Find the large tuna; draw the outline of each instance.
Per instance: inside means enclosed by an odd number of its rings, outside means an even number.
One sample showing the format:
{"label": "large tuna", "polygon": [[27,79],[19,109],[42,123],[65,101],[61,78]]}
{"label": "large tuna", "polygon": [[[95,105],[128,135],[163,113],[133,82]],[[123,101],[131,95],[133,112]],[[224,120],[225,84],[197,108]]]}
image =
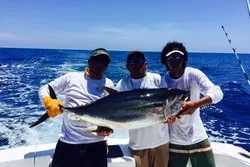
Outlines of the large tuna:
{"label": "large tuna", "polygon": [[100,126],[108,127],[112,129],[134,129],[148,126],[164,122],[171,116],[178,114],[182,105],[188,98],[190,94],[185,91],[177,89],[169,89],[165,88],[155,89],[141,89],[122,92],[116,92],[115,90],[105,87],[101,87],[111,94],[90,104],[83,106],[71,108],[67,107],[63,107],[64,114],[68,114],[73,119],[80,119],[94,124]]}
{"label": "large tuna", "polygon": [[155,89],[141,89],[122,92],[118,92],[112,89],[105,87],[101,87],[105,90],[109,92],[109,95],[105,97],[94,102],[84,106],[74,107],[62,107],[64,114],[68,114],[72,119],[78,119],[86,121],[94,124],[100,126],[108,127],[114,129],[134,129],[148,126],[156,124],[165,122],[170,116],[178,114],[180,110],[178,109],[181,107],[185,100],[187,100],[190,94],[185,91],[177,89],[169,89],[165,88]]}

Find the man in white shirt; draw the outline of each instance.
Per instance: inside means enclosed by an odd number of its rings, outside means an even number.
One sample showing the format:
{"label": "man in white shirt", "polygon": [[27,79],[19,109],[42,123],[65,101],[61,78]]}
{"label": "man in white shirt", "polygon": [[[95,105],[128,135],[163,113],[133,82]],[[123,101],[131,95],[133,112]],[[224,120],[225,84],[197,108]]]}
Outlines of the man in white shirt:
{"label": "man in white shirt", "polygon": [[[185,67],[188,60],[188,54],[185,48],[182,43],[176,42],[169,42],[163,49],[161,53],[161,63],[166,66],[168,72],[162,79],[166,81],[164,86],[171,88],[175,88],[187,91],[190,91],[191,95],[190,97],[190,101],[184,103],[180,110],[182,110],[178,116],[174,124],[169,125],[170,137],[170,143],[169,147],[170,153],[170,167],[186,167],[189,157],[191,161],[192,167],[215,167],[215,162],[213,153],[209,143],[207,134],[200,117],[200,107],[209,104],[213,104],[217,103],[223,99],[223,93],[219,86],[214,85],[207,77],[204,73],[197,69],[189,67]],[[200,98],[200,94],[204,95]]]}
{"label": "man in white shirt", "polygon": [[[101,86],[114,87],[113,82],[109,79],[104,77],[104,74],[110,62],[110,57],[108,52],[102,48],[93,50],[88,61],[88,66],[84,72],[71,72],[60,77],[41,87],[39,91],[39,96],[45,107],[49,117],[54,117],[57,115],[62,113],[60,106],[61,105],[68,107],[74,107],[88,104],[108,95],[109,94],[98,87]],[[107,129],[103,131],[99,131],[97,135],[88,132],[97,128],[95,125],[81,120],[71,119],[66,113],[63,117],[61,136],[57,144],[52,162],[52,167],[107,167],[107,147],[105,137],[109,135],[112,129]],[[64,94],[65,98],[64,102],[57,99],[52,99],[49,95],[49,90],[48,85],[50,85],[56,94]]]}
{"label": "man in white shirt", "polygon": [[[168,153],[169,139],[168,124],[158,124],[143,128],[132,130],[129,131],[129,146],[134,157],[136,161],[136,167],[168,167]],[[138,51],[134,51],[129,54],[127,58],[127,62],[126,66],[130,74],[130,75],[120,80],[115,88],[119,91],[126,91],[136,89],[140,89],[159,88],[161,82],[161,78],[159,74],[152,73],[147,71],[147,65],[145,57],[143,53]]]}

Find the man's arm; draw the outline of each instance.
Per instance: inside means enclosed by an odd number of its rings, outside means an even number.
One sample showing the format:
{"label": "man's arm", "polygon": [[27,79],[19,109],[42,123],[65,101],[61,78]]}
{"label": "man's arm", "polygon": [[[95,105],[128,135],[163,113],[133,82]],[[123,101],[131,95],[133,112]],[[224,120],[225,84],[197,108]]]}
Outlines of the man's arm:
{"label": "man's arm", "polygon": [[177,118],[181,118],[182,115],[192,115],[195,111],[198,108],[205,105],[212,104],[212,98],[209,96],[204,96],[203,98],[193,101],[189,101],[184,103],[182,107],[180,108],[181,112],[176,115]]}

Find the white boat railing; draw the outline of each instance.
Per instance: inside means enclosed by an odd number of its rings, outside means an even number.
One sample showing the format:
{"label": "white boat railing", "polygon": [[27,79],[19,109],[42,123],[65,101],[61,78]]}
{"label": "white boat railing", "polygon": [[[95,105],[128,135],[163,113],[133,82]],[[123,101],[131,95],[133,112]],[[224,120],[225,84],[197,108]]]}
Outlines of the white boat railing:
{"label": "white boat railing", "polygon": [[[0,150],[0,167],[48,167],[52,159],[54,150],[56,143],[51,143],[49,144],[45,144],[30,146]],[[215,158],[217,167],[250,167],[250,153],[243,149],[230,144],[216,143],[211,142],[211,144],[215,154]],[[118,139],[112,138],[108,140],[109,147],[108,160],[108,167],[135,167],[135,161],[133,157],[132,157],[130,153],[127,145],[128,141],[127,139]],[[187,167],[191,167],[190,162]]]}

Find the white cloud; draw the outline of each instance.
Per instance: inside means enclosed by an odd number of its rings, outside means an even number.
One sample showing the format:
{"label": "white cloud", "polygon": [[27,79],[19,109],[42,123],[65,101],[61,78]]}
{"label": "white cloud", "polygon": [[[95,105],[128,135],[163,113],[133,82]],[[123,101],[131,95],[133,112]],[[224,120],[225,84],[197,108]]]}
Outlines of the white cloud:
{"label": "white cloud", "polygon": [[[113,50],[145,50],[160,51],[167,42],[175,40],[183,42],[185,44],[189,51],[193,51],[230,52],[230,48],[219,25],[215,27],[210,25],[200,24],[192,25],[194,24],[180,23],[162,23],[162,24],[147,26],[147,27],[140,25],[129,25],[121,27],[112,25],[104,26],[86,27],[78,31],[64,31],[63,29],[59,30],[41,31],[38,30],[16,35],[13,33],[0,33],[0,42],[4,40],[12,40],[14,45],[20,47],[54,48],[59,48],[92,49],[98,47],[104,47]],[[240,52],[246,52],[250,50],[246,43],[250,43],[249,39],[245,37],[250,35],[250,31],[244,31],[238,29],[243,34],[238,34],[238,40],[235,40],[235,44]],[[238,41],[242,42],[238,46]],[[243,44],[241,39],[244,39]]]}
{"label": "white cloud", "polygon": [[6,32],[0,32],[0,40],[14,40],[18,39],[18,37],[12,33]]}

